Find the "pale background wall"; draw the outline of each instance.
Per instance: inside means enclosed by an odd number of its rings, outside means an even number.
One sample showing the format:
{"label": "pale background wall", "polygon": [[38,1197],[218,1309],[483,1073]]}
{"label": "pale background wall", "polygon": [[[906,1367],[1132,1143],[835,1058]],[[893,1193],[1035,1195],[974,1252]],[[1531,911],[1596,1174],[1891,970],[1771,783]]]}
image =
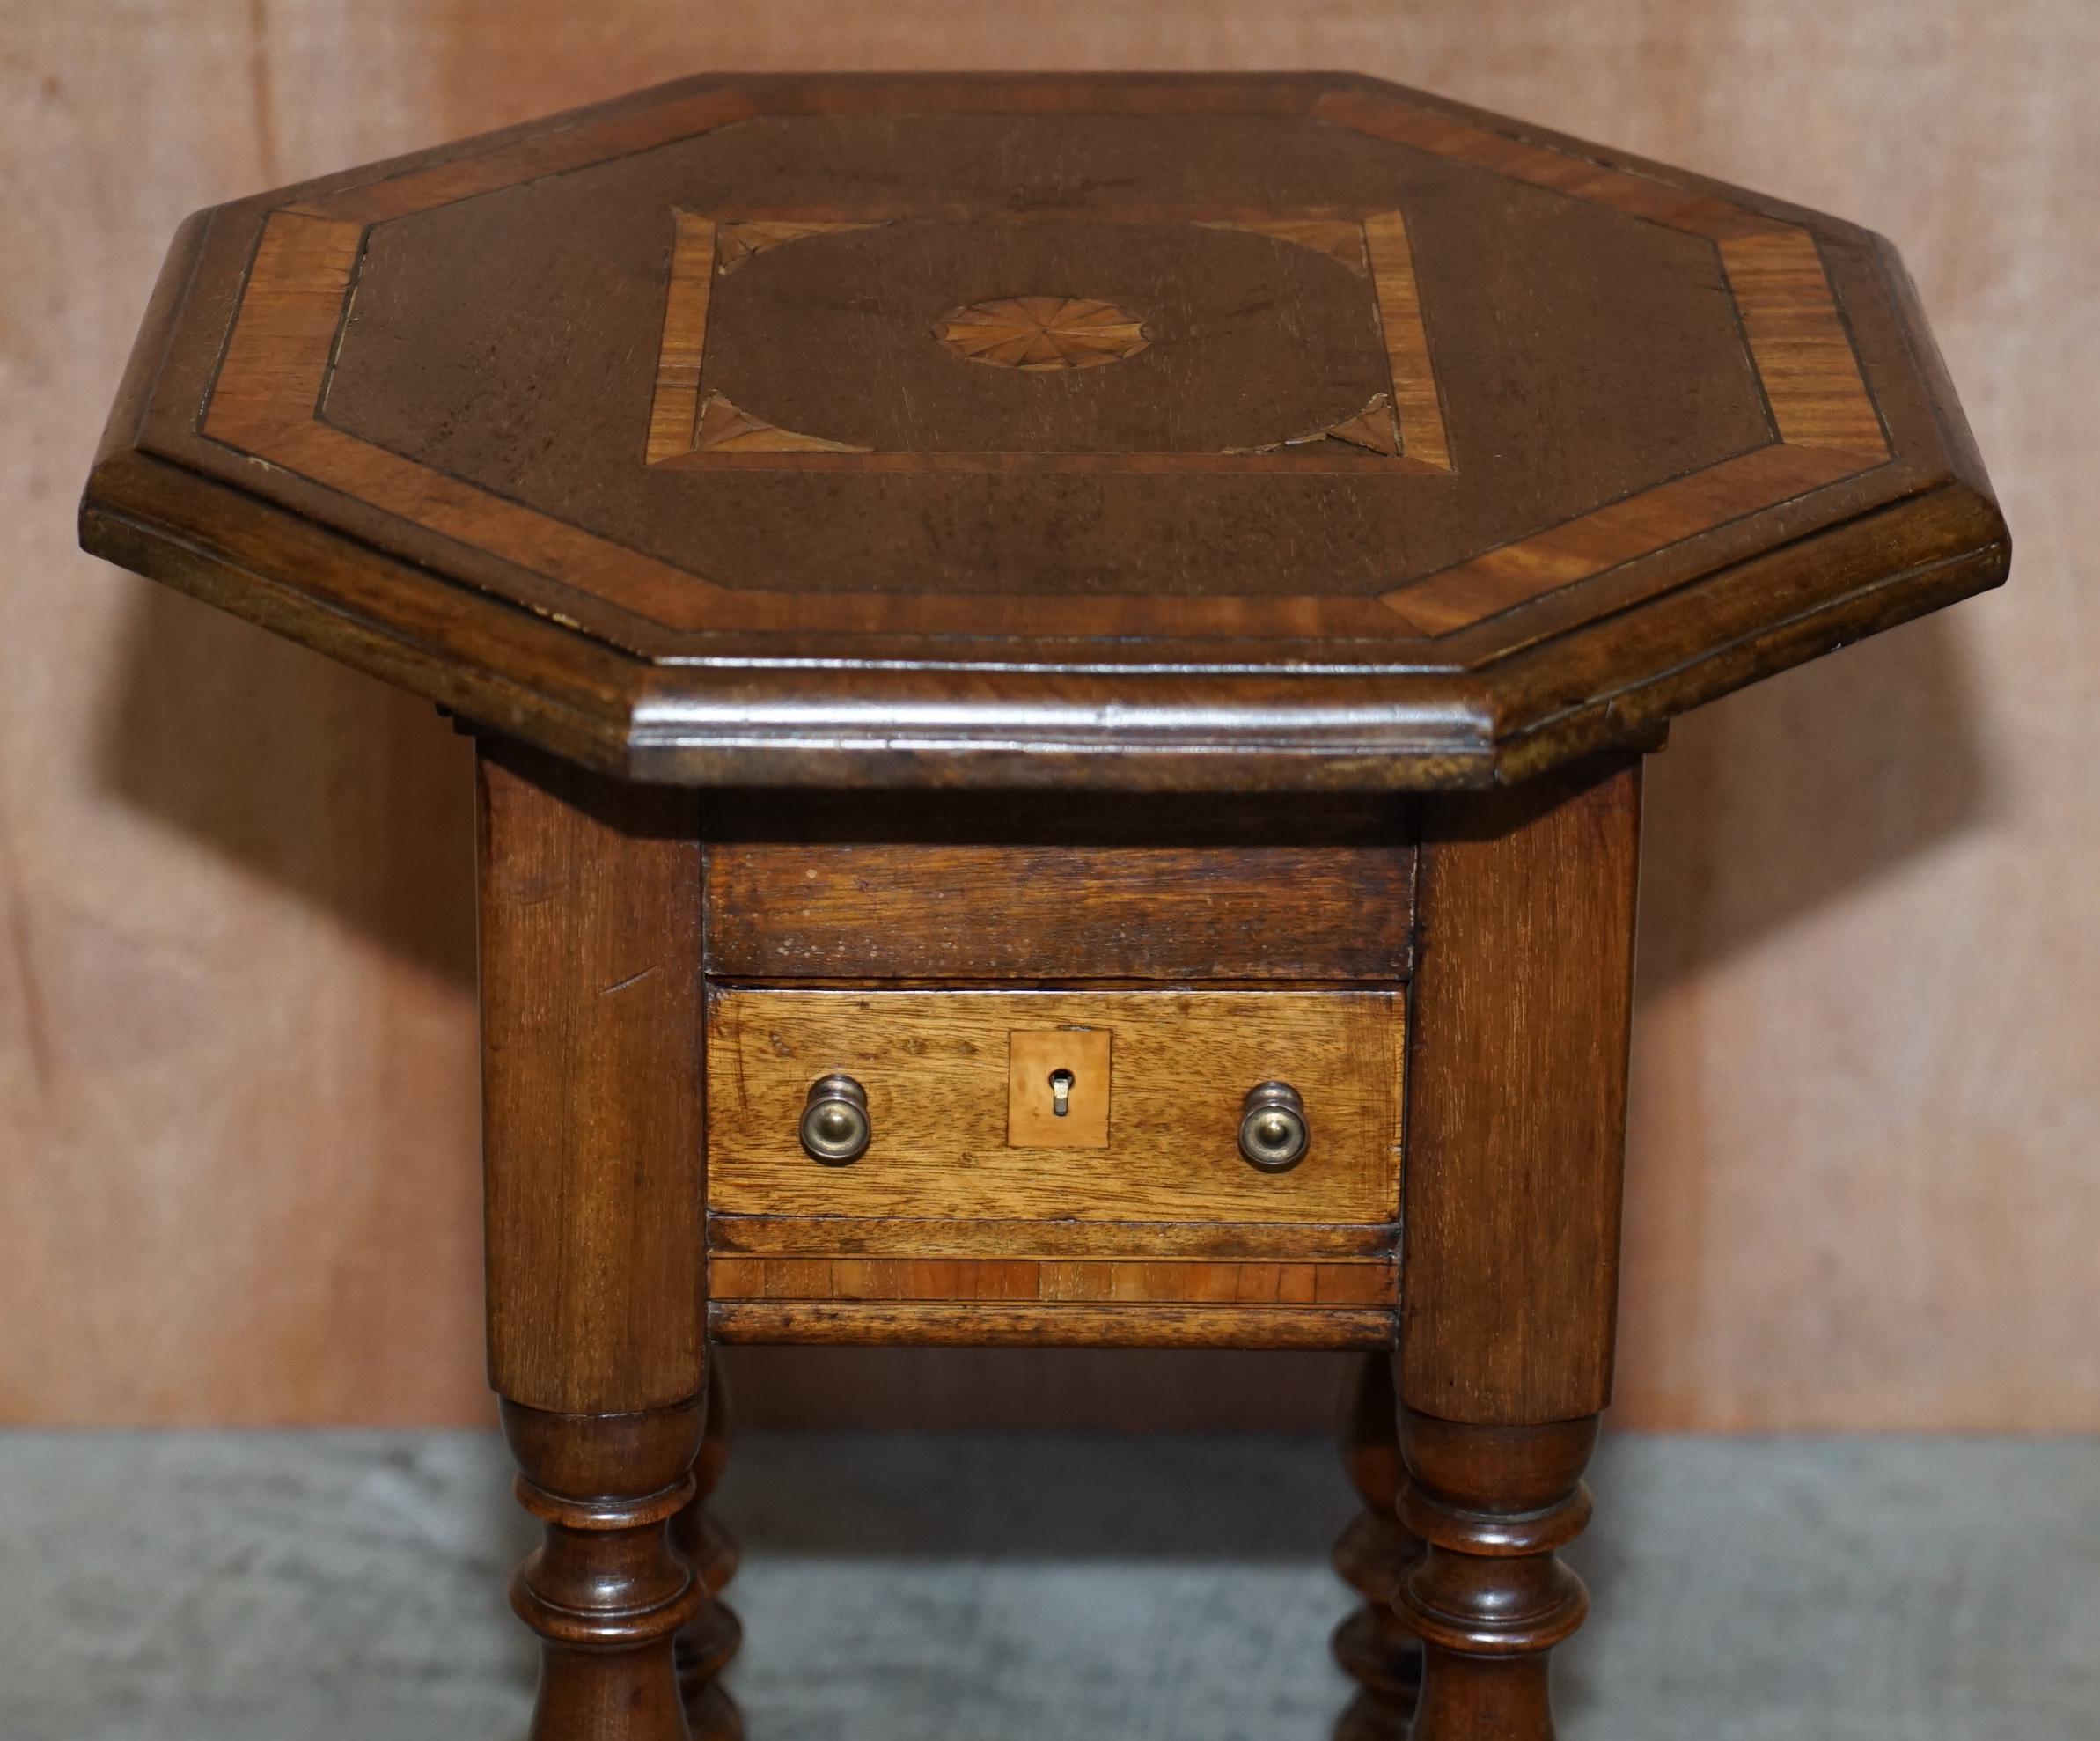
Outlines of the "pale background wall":
{"label": "pale background wall", "polygon": [[[408,0],[10,0],[0,14],[0,1421],[481,1421],[466,755],[425,708],[77,553],[72,508],[99,422],[168,233],[192,207],[701,69],[1345,66],[1422,84],[1865,220],[1904,246],[2004,497],[2018,546],[2012,588],[1732,699],[1683,724],[1652,775],[1619,1422],[1650,1428],[2100,1429],[2100,689],[2099,495],[2087,476],[2100,430],[2099,228],[2100,10],[2087,0],[1489,0],[1395,5],[1349,0],[1064,0],[1054,6],[808,0],[739,5]],[[809,1355],[745,1362],[747,1411],[767,1418],[1022,1418],[1063,1402],[1100,1419],[1295,1421],[1323,1409],[1331,1364],[1268,1357],[1063,1356],[1022,1376],[1002,1356]],[[1111,1399],[1134,1362],[1151,1400]]]}

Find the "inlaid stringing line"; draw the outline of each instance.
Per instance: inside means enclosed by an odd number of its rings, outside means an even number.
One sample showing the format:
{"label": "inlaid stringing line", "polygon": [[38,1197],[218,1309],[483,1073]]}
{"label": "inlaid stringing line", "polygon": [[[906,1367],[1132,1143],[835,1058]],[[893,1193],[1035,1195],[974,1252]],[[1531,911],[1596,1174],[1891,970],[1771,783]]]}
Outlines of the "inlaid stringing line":
{"label": "inlaid stringing line", "polygon": [[700,400],[700,378],[716,253],[716,224],[706,217],[680,210],[676,213],[669,288],[647,438],[646,462],[652,465],[694,447]]}
{"label": "inlaid stringing line", "polygon": [[1394,412],[1402,454],[1428,466],[1447,472],[1453,469],[1447,432],[1433,371],[1409,238],[1402,213],[1389,210],[1365,217],[1363,227],[1392,386]]}

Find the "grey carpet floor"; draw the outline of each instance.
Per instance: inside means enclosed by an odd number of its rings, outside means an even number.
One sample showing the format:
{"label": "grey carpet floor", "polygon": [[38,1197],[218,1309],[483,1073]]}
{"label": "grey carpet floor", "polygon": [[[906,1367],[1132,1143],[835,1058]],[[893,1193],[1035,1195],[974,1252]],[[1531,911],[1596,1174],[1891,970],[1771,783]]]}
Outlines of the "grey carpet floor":
{"label": "grey carpet floor", "polygon": [[[731,1682],[760,1741],[1316,1741],[1347,1696],[1324,1643],[1348,1602],[1322,1561],[1351,1504],[1325,1444],[1299,1438],[749,1435],[740,1439],[720,1508],[746,1549],[732,1597],[748,1631]],[[530,1532],[510,1505],[501,1446],[477,1435],[0,1434],[0,1741],[519,1741],[528,1709],[532,1661],[501,1592]],[[1707,1441],[1608,1438],[1594,1470],[1599,1519],[1575,1554],[1597,1611],[1558,1669],[1565,1741],[2087,1741],[2100,1732],[2100,1442]]]}

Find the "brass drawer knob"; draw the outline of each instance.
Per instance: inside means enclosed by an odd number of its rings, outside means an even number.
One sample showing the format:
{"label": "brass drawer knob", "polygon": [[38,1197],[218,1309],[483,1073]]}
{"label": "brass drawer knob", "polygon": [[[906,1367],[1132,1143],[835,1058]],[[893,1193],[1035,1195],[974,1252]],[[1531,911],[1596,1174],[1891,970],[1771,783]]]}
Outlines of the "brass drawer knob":
{"label": "brass drawer knob", "polygon": [[812,1159],[827,1165],[843,1165],[856,1160],[868,1148],[872,1135],[865,1091],[855,1079],[841,1072],[825,1076],[811,1084],[798,1127],[801,1145]]}
{"label": "brass drawer knob", "polygon": [[1284,1172],[1298,1164],[1310,1148],[1311,1132],[1302,1098],[1295,1088],[1282,1082],[1270,1081],[1257,1084],[1245,1098],[1238,1133],[1238,1148],[1245,1161],[1265,1172]]}

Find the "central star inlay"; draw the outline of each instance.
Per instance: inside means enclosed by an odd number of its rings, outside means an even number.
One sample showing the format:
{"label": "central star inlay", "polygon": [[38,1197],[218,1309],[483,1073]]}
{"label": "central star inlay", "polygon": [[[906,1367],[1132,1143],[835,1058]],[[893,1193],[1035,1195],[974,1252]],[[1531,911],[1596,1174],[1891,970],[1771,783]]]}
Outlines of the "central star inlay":
{"label": "central star inlay", "polygon": [[1032,371],[1090,367],[1122,360],[1145,349],[1150,339],[1142,323],[1107,301],[1062,296],[1028,296],[977,303],[957,309],[934,324],[934,335],[969,361]]}

